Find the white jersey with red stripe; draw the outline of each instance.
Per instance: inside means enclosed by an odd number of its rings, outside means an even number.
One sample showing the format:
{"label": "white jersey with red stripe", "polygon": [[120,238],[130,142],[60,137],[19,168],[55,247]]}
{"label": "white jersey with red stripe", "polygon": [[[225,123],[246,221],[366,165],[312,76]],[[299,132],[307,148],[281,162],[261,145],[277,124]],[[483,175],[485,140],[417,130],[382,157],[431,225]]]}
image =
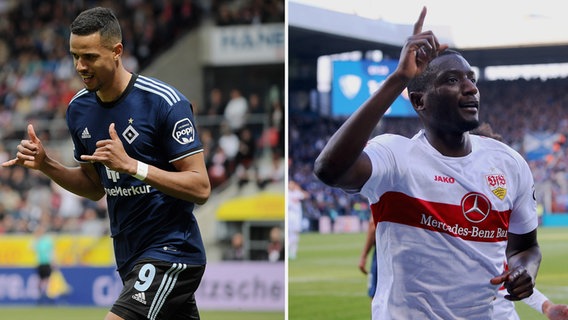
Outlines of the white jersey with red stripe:
{"label": "white jersey with red stripe", "polygon": [[498,320],[520,320],[520,318],[516,311],[514,302],[504,298],[508,291],[500,289],[497,294],[497,298],[492,302],[493,308],[493,319]]}
{"label": "white jersey with red stripe", "polygon": [[532,173],[526,162],[518,152],[494,139],[471,135],[472,152],[465,157],[448,157],[441,154],[429,144],[422,130],[411,139],[391,134],[380,135],[370,141],[364,150],[372,161],[372,174],[360,192],[369,199],[375,223],[378,267],[378,283],[372,311],[373,319],[492,319],[492,303],[500,286],[490,284],[490,279],[502,273],[508,232],[523,234],[534,230],[538,225]]}

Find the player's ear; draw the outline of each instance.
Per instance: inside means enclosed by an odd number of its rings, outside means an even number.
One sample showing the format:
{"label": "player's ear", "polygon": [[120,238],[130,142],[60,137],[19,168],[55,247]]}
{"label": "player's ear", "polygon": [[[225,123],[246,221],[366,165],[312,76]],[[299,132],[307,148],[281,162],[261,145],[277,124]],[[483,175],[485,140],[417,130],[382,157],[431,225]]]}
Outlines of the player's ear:
{"label": "player's ear", "polygon": [[423,110],[424,109],[423,96],[424,95],[423,92],[415,91],[411,92],[409,92],[409,98],[411,103],[416,112]]}
{"label": "player's ear", "polygon": [[119,42],[113,46],[113,58],[116,62],[120,58],[123,52],[123,47],[122,43]]}

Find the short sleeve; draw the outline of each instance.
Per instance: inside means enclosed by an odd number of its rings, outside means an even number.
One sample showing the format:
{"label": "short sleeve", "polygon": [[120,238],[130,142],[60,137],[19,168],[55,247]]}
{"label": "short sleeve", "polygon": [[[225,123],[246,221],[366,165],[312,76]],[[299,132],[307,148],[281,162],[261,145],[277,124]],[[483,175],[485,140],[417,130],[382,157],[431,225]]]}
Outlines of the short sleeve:
{"label": "short sleeve", "polygon": [[519,180],[520,178],[518,195],[514,203],[514,209],[510,219],[509,232],[516,234],[524,234],[532,231],[538,226],[537,205],[535,193],[535,189],[533,176],[527,163],[518,156],[517,159],[520,167]]}
{"label": "short sleeve", "polygon": [[194,117],[192,107],[189,101],[183,99],[169,108],[164,120],[164,133],[162,138],[167,155],[170,163],[190,155],[203,151],[203,147],[198,135],[197,128]]}
{"label": "short sleeve", "polygon": [[396,158],[396,153],[394,148],[399,149],[407,144],[408,139],[396,135],[387,134],[376,137],[369,141],[363,151],[369,156],[372,166],[372,171],[371,175],[367,181],[363,186],[360,193],[368,199],[370,203],[374,203],[378,201],[381,194],[393,187],[399,168]]}

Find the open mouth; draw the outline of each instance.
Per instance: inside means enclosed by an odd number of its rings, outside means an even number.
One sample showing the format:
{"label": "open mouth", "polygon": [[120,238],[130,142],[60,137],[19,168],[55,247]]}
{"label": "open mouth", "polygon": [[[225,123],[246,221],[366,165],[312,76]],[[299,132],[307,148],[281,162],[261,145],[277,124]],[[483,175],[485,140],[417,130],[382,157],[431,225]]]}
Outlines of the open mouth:
{"label": "open mouth", "polygon": [[81,77],[84,83],[87,84],[91,82],[91,80],[95,77],[91,75],[81,75]]}
{"label": "open mouth", "polygon": [[477,111],[479,107],[479,102],[475,101],[471,101],[473,102],[469,102],[460,104],[460,108],[473,110]]}

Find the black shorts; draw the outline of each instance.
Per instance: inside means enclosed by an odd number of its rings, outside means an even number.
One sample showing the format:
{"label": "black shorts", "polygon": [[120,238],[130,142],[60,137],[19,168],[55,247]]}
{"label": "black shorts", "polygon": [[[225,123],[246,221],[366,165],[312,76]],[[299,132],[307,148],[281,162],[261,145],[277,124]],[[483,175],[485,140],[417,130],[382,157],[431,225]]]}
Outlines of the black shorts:
{"label": "black shorts", "polygon": [[199,285],[205,270],[205,265],[189,265],[181,263],[171,263],[163,261],[145,259],[135,265],[131,272],[127,274],[122,292],[110,311],[115,314],[127,320],[152,319],[174,320],[196,319],[200,318],[194,294]]}
{"label": "black shorts", "polygon": [[52,270],[51,265],[49,264],[40,264],[37,269],[38,271],[39,278],[43,280],[44,279],[46,279],[50,277]]}

